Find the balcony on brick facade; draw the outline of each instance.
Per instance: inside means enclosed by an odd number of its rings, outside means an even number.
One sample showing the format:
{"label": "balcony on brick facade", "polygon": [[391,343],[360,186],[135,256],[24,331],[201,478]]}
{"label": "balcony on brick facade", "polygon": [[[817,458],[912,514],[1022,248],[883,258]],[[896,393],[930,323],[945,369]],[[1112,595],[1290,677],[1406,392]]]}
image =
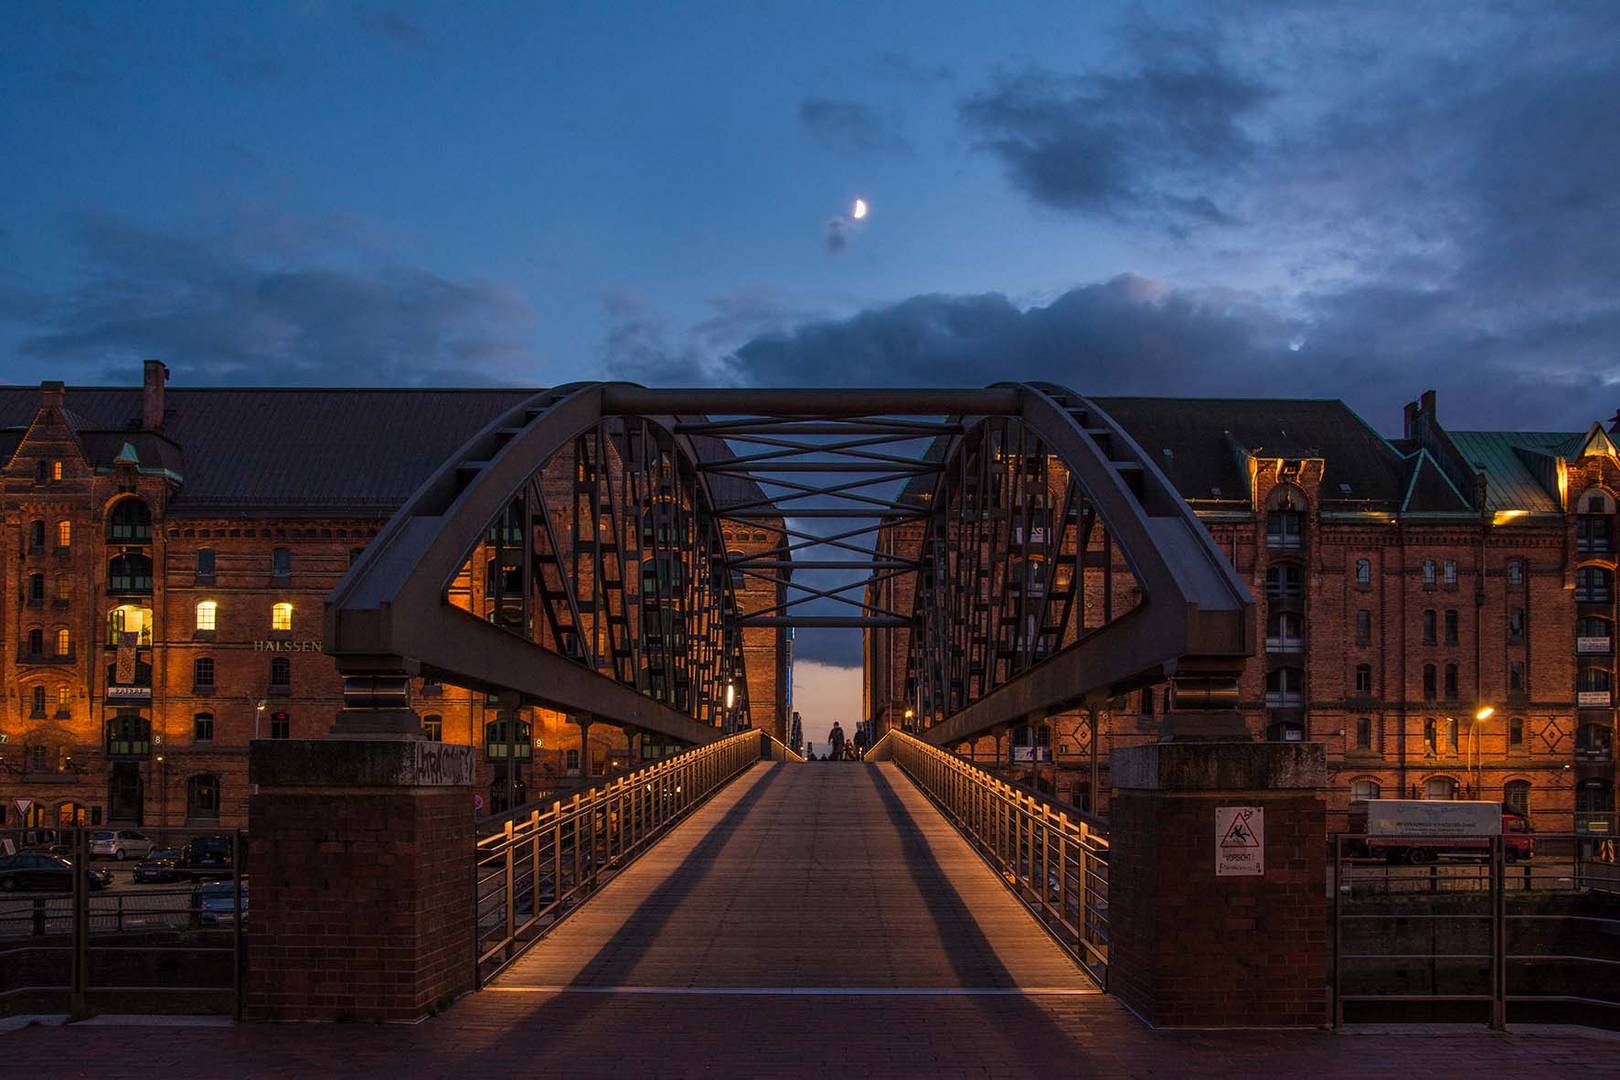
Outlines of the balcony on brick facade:
{"label": "balcony on brick facade", "polygon": [[1302,634],[1302,621],[1299,615],[1293,612],[1284,611],[1271,615],[1268,621],[1265,643],[1267,652],[1272,654],[1289,653],[1300,653],[1304,651],[1304,640]]}
{"label": "balcony on brick facade", "polygon": [[1578,728],[1575,746],[1574,757],[1577,762],[1592,763],[1604,763],[1612,760],[1613,729],[1611,724],[1604,722],[1584,722]]}

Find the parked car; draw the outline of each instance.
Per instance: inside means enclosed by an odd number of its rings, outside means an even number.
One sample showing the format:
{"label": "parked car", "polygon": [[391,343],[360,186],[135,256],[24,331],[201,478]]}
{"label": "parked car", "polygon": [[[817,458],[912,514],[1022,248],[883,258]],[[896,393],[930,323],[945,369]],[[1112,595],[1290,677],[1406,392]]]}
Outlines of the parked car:
{"label": "parked car", "polygon": [[152,849],[133,869],[133,880],[138,883],[151,883],[176,882],[181,880],[180,866],[183,859],[183,851],[177,848]]}
{"label": "parked car", "polygon": [[[230,927],[237,917],[236,900],[236,884],[232,882],[210,882],[197,886],[193,891],[191,905],[191,920],[194,927]],[[247,915],[247,889],[244,883],[241,892],[241,918],[245,922]]]}
{"label": "parked car", "polygon": [[[74,866],[65,858],[35,851],[25,851],[17,854],[0,858],[0,891],[38,891],[71,892],[73,888]],[[87,869],[86,874],[89,887],[94,891],[111,885],[111,875],[99,869]]]}
{"label": "parked car", "polygon": [[90,857],[109,857],[122,861],[130,857],[143,858],[157,845],[149,837],[135,830],[120,829],[116,830],[98,830],[91,835],[89,849]]}
{"label": "parked car", "polygon": [[229,877],[234,873],[232,836],[224,835],[194,837],[186,847],[180,869],[181,874],[194,880]]}

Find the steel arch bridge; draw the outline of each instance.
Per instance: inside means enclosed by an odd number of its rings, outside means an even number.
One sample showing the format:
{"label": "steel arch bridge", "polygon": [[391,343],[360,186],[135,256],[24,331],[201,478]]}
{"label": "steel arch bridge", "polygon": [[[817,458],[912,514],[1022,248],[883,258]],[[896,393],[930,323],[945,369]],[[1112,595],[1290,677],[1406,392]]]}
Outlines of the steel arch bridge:
{"label": "steel arch bridge", "polygon": [[[652,389],[625,383],[578,383],[542,392],[494,421],[442,465],[392,518],[327,599],[325,642],[345,681],[337,733],[411,736],[420,729],[409,702],[409,679],[424,675],[498,695],[506,706],[537,705],[698,744],[750,722],[742,635],[748,627],[849,627],[905,635],[905,695],[925,739],[941,747],[1145,684],[1170,680],[1178,709],[1229,708],[1251,641],[1252,600],[1196,517],[1148,456],[1101,408],[1070,390],[1044,383],[1005,383],[982,389]],[[775,539],[769,555],[728,552],[722,527],[743,522]],[[736,582],[766,580],[777,601],[757,611],[740,610]]]}

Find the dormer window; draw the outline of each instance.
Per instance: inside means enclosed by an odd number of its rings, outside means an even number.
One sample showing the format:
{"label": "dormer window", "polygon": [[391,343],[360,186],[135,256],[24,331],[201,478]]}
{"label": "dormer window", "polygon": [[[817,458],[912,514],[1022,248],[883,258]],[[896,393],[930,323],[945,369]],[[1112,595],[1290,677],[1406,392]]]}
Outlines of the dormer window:
{"label": "dormer window", "polygon": [[1577,551],[1582,554],[1605,554],[1613,551],[1613,533],[1612,526],[1615,509],[1614,499],[1605,491],[1596,490],[1588,492],[1579,501],[1580,512],[1576,520]]}
{"label": "dormer window", "polygon": [[1267,526],[1267,547],[1273,550],[1300,550],[1303,546],[1305,518],[1303,497],[1294,489],[1285,487],[1273,492],[1268,501]]}

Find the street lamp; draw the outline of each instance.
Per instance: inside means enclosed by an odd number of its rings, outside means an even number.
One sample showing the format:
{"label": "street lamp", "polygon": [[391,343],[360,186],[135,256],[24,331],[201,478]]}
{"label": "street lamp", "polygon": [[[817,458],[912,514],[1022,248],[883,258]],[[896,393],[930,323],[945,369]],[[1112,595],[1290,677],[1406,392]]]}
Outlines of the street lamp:
{"label": "street lamp", "polygon": [[1474,776],[1476,796],[1482,796],[1482,782],[1480,776],[1480,766],[1478,749],[1477,732],[1478,725],[1493,716],[1495,711],[1493,707],[1487,705],[1477,708],[1469,728],[1469,756],[1472,763],[1472,769]]}

